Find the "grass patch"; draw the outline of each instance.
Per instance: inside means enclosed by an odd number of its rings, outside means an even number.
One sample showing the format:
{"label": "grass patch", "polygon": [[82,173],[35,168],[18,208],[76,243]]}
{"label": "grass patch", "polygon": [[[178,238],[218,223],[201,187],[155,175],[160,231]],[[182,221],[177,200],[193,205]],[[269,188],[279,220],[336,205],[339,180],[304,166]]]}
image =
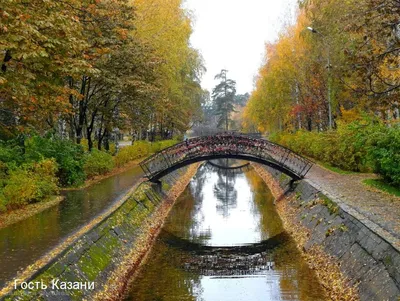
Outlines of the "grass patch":
{"label": "grass patch", "polygon": [[338,167],[333,166],[328,163],[320,161],[317,161],[315,162],[327,169],[336,173],[341,174],[356,174],[357,172],[352,171],[348,171],[341,169]]}
{"label": "grass patch", "polygon": [[169,191],[171,187],[172,186],[165,182],[162,182],[162,190],[165,191]]}
{"label": "grass patch", "polygon": [[325,205],[327,207],[330,214],[331,215],[335,214],[336,216],[338,213],[339,209],[338,205],[331,200],[327,197],[326,196],[321,194],[319,197],[323,201],[323,205]]}
{"label": "grass patch", "polygon": [[344,170],[338,167],[334,166],[329,163],[315,159],[315,158],[309,156],[303,155],[303,156],[312,161],[313,161],[318,165],[324,168],[339,174],[345,174],[343,175],[350,174],[357,174],[358,172],[346,170]]}
{"label": "grass patch", "polygon": [[372,187],[389,194],[392,195],[399,197],[400,197],[400,189],[399,187],[395,187],[391,185],[387,184],[387,183],[380,179],[367,179],[363,181],[363,184]]}
{"label": "grass patch", "polygon": [[282,182],[289,179],[290,177],[283,173],[281,173],[279,180],[281,182]]}

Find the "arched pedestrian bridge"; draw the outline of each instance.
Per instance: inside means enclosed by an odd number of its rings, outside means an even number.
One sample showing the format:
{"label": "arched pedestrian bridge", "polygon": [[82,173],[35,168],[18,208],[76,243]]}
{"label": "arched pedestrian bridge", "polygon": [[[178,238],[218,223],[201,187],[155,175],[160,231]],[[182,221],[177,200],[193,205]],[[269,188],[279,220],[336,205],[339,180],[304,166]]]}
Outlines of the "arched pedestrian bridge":
{"label": "arched pedestrian bridge", "polygon": [[148,179],[152,182],[157,182],[162,177],[177,169],[196,162],[224,158],[240,159],[267,165],[284,173],[295,180],[301,179],[307,174],[313,163],[309,160],[284,147],[264,139],[249,137],[243,134],[238,134],[224,133],[210,136],[203,136],[190,139],[165,149],[151,156],[140,163],[140,165]]}

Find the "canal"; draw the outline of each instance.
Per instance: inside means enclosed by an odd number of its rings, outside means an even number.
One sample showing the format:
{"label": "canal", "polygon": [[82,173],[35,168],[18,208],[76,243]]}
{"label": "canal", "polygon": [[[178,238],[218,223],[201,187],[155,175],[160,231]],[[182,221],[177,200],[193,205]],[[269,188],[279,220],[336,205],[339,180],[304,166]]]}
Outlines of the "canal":
{"label": "canal", "polygon": [[275,209],[273,196],[261,178],[252,169],[242,173],[232,173],[207,165],[202,165],[184,192],[176,202],[157,240],[140,272],[132,282],[127,293],[126,300],[238,300],[326,300],[323,290],[314,273],[303,260],[293,241],[283,228],[280,218]]}
{"label": "canal", "polygon": [[61,194],[66,198],[57,205],[47,209],[40,213],[4,228],[0,229],[0,289],[4,286],[7,281],[11,281],[17,274],[17,272],[24,269],[56,246],[69,236],[103,212],[119,199],[141,178],[142,174],[140,167],[135,167],[126,171],[102,180],[84,189],[64,191]]}

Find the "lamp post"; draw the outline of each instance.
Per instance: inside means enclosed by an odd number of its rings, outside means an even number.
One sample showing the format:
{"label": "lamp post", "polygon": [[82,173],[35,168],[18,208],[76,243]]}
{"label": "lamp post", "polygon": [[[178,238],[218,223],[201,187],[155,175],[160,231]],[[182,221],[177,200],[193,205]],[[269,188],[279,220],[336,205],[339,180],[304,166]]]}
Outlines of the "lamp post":
{"label": "lamp post", "polygon": [[330,48],[329,44],[326,40],[326,36],[321,33],[313,28],[311,27],[307,27],[308,30],[315,34],[319,34],[322,38],[325,44],[326,44],[327,52],[327,58],[328,78],[328,85],[327,83],[328,89],[327,99],[328,103],[328,121],[329,129],[332,129],[332,117],[331,98],[331,73],[330,68],[331,70],[330,55]]}

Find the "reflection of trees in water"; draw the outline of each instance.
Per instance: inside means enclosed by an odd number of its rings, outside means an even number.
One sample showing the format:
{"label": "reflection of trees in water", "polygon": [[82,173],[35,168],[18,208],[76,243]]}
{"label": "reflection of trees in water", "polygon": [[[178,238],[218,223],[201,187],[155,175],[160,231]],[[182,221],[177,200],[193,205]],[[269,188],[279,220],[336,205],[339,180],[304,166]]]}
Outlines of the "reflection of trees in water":
{"label": "reflection of trees in water", "polygon": [[297,248],[295,242],[290,238],[286,243],[275,249],[273,256],[276,270],[279,271],[280,278],[279,285],[282,292],[293,292],[292,294],[297,296],[296,300],[308,300],[312,301],[317,300],[328,300],[321,285],[318,280],[315,271],[311,269],[302,257],[300,252]]}
{"label": "reflection of trees in water", "polygon": [[[184,193],[177,201],[169,217],[165,228],[184,242],[185,238],[189,240],[188,245],[181,246],[173,245],[163,240],[161,234],[140,274],[131,287],[129,297],[125,300],[199,300],[203,289],[201,280],[204,275],[212,276],[255,275],[266,274],[266,281],[277,281],[275,289],[280,290],[285,297],[292,296],[290,300],[326,300],[315,274],[302,259],[301,255],[292,240],[286,240],[279,246],[271,250],[252,253],[239,252],[231,254],[220,249],[215,253],[193,251],[192,243],[198,243],[202,249],[210,234],[208,229],[199,230],[201,221],[198,217],[204,197],[203,191],[211,189],[218,200],[217,209],[223,216],[228,216],[231,209],[237,206],[237,191],[235,187],[236,177],[227,175],[222,171],[217,173],[207,166],[202,166]],[[259,226],[267,238],[282,231],[282,224],[273,204],[273,198],[267,187],[255,171],[245,173],[254,194],[254,202],[253,213],[260,217]],[[218,173],[218,179],[216,185],[205,187],[211,182],[206,180]],[[275,261],[274,271],[268,268],[270,261]],[[221,301],[225,295],[221,292]]]}
{"label": "reflection of trees in water", "polygon": [[255,216],[259,216],[259,227],[261,230],[263,240],[267,239],[281,232],[283,229],[282,221],[276,211],[274,204],[274,198],[271,192],[268,187],[258,174],[253,170],[246,173],[246,177],[252,189],[253,193],[253,198],[254,204],[252,208],[252,214]]}
{"label": "reflection of trees in water", "polygon": [[201,225],[202,223],[202,218],[198,218],[201,214],[202,204],[204,197],[203,193],[206,181],[210,178],[211,175],[209,167],[206,165],[202,165],[192,180],[190,184],[190,192],[193,203],[192,209],[190,213],[190,219],[191,223],[190,228],[187,229],[187,237],[196,242],[201,243],[206,243],[211,237],[211,229],[202,229]]}
{"label": "reflection of trees in water", "polygon": [[210,175],[210,171],[208,166],[206,165],[201,165],[196,174],[191,181],[189,185],[191,193],[194,199],[198,201],[196,202],[201,205],[201,203],[203,199],[203,190],[205,182],[209,177]]}
{"label": "reflection of trees in water", "polygon": [[185,190],[178,199],[166,222],[165,226],[168,231],[180,237],[187,239],[194,240],[199,242],[206,241],[211,237],[210,231],[200,231],[200,225],[202,221],[195,217],[199,214],[202,207],[204,185],[206,181],[210,176],[210,173],[207,166],[202,165]]}
{"label": "reflection of trees in water", "polygon": [[196,293],[201,291],[200,275],[183,269],[181,263],[188,255],[176,249],[168,247],[162,241],[157,241],[146,263],[137,277],[129,289],[129,294],[125,300],[161,300],[165,301],[182,300],[196,300]]}
{"label": "reflection of trees in water", "polygon": [[202,204],[204,197],[203,193],[205,185],[206,180],[210,177],[210,170],[206,165],[202,165],[191,182],[190,185],[191,196],[192,196],[194,202],[194,206],[190,218],[192,222],[191,226],[189,230],[189,236],[195,241],[204,243],[211,238],[211,229],[201,229],[202,220],[195,217],[201,212]]}
{"label": "reflection of trees in water", "polygon": [[[197,242],[202,249],[209,234],[209,229],[200,230],[199,225],[202,221],[197,218],[204,198],[203,191],[211,189],[218,200],[217,207],[218,212],[225,216],[229,216],[229,210],[236,207],[238,194],[235,188],[236,176],[225,175],[223,171],[217,173],[206,166],[202,166],[184,193],[178,200],[172,211],[165,228],[184,242],[185,238],[189,240],[188,245],[181,246],[173,245],[162,239],[162,233],[153,248],[148,260],[138,277],[130,288],[130,294],[126,300],[199,300],[203,289],[201,281],[203,275],[213,276],[254,275],[267,274],[266,282],[276,278],[276,287],[286,297],[290,294],[293,300],[325,300],[321,287],[314,273],[301,258],[300,254],[292,240],[286,240],[279,246],[267,252],[263,250],[253,253],[240,252],[232,254],[220,249],[215,253],[211,253],[194,251],[192,244]],[[260,217],[259,227],[261,227],[266,239],[282,230],[282,224],[273,204],[273,197],[263,181],[255,172],[251,171],[245,174],[254,193],[254,203],[253,212]],[[218,173],[218,179],[216,184],[209,187],[204,187],[211,182],[206,180]],[[275,261],[274,271],[268,268],[270,261]],[[221,300],[225,297],[221,291]]]}
{"label": "reflection of trees in water", "polygon": [[218,176],[218,180],[214,187],[214,194],[217,199],[217,212],[224,217],[228,217],[230,213],[229,211],[237,207],[237,191],[235,188],[236,176],[231,174],[226,170],[221,170],[217,172]]}

